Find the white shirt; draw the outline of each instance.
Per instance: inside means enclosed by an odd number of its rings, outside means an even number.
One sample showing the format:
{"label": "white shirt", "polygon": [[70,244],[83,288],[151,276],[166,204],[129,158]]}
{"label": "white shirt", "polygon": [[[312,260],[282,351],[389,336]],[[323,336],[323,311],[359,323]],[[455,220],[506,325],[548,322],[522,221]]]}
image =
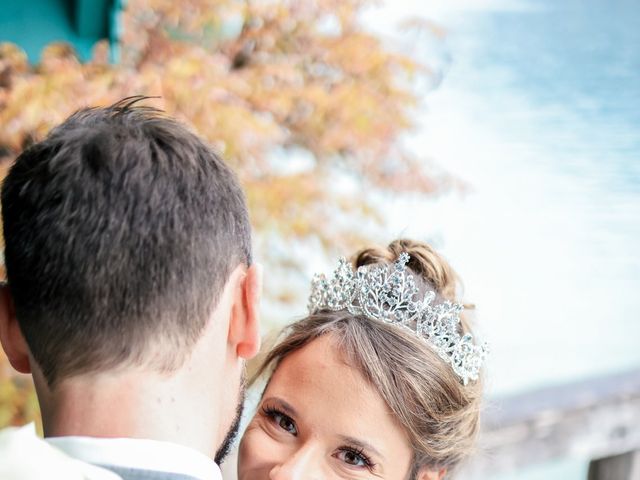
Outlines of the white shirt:
{"label": "white shirt", "polygon": [[0,479],[7,480],[121,480],[123,479],[111,471],[94,466],[71,457],[58,450],[37,436],[34,425],[30,424],[23,427],[10,427],[0,430]]}
{"label": "white shirt", "polygon": [[122,438],[102,438],[71,436],[51,437],[45,439],[48,443],[72,457],[91,464],[167,472],[181,474],[194,477],[203,480],[222,480],[221,472],[217,464],[210,458],[198,451],[188,447],[168,442],[142,439]]}

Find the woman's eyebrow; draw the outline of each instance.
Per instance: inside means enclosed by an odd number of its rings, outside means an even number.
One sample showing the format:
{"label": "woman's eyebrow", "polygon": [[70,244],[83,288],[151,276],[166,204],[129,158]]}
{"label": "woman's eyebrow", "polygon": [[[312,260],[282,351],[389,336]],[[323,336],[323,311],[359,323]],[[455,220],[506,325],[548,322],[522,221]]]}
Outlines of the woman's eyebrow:
{"label": "woman's eyebrow", "polygon": [[288,415],[296,417],[297,413],[294,407],[284,400],[278,397],[273,396],[267,398],[263,400],[263,403],[277,403],[277,405],[282,411]]}
{"label": "woman's eyebrow", "polygon": [[386,460],[383,454],[372,445],[371,444],[357,438],[348,436],[340,435],[339,438],[344,442],[348,444],[362,449],[368,452],[370,451],[383,460]]}

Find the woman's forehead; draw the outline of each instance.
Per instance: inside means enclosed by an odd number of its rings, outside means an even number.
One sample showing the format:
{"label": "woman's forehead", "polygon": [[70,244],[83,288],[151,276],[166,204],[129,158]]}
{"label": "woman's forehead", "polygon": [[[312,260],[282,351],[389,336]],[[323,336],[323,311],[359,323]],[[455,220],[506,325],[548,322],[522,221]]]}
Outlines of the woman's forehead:
{"label": "woman's forehead", "polygon": [[273,375],[265,392],[265,399],[278,398],[290,405],[296,412],[298,422],[335,434],[346,436],[380,437],[381,441],[387,438],[406,442],[406,435],[382,398],[358,370],[346,363],[343,356],[336,347],[336,341],[329,334],[311,342],[304,347],[290,354],[281,361]]}
{"label": "woman's forehead", "polygon": [[[289,389],[290,386],[295,386],[295,390],[288,393],[301,395],[310,390],[317,389],[327,396],[337,393],[341,395],[349,394],[364,401],[379,395],[366,381],[362,374],[345,361],[344,356],[337,347],[335,339],[330,335],[324,335],[284,357],[279,363],[269,383],[269,387]],[[326,391],[327,384],[334,386]]]}

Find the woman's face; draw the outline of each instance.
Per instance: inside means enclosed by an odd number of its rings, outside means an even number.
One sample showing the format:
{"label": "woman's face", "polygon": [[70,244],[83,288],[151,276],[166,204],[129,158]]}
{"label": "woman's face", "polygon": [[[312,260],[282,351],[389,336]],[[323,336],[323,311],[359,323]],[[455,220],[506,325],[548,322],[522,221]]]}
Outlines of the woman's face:
{"label": "woman's face", "polygon": [[412,453],[407,436],[381,397],[357,371],[344,363],[330,336],[326,335],[284,358],[274,373],[259,405],[257,413],[248,427],[240,445],[239,480],[286,479],[375,479],[406,480],[410,470]]}

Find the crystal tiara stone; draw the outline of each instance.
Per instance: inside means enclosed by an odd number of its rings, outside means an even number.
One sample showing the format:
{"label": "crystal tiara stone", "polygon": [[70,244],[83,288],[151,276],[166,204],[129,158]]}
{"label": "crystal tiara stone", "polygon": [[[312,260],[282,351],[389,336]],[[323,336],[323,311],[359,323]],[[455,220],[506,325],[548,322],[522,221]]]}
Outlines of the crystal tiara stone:
{"label": "crystal tiara stone", "polygon": [[477,380],[483,362],[488,352],[487,344],[475,345],[471,334],[460,335],[460,314],[464,306],[447,301],[435,304],[435,292],[430,291],[421,299],[413,277],[406,266],[410,259],[409,254],[403,252],[392,266],[382,265],[361,266],[355,272],[346,259],[341,258],[337,267],[329,279],[322,274],[316,274],[312,281],[308,307],[311,314],[323,310],[339,311],[346,310],[355,315],[363,315],[371,319],[400,326],[408,329],[428,343],[445,362],[449,363],[465,386],[471,380]]}

